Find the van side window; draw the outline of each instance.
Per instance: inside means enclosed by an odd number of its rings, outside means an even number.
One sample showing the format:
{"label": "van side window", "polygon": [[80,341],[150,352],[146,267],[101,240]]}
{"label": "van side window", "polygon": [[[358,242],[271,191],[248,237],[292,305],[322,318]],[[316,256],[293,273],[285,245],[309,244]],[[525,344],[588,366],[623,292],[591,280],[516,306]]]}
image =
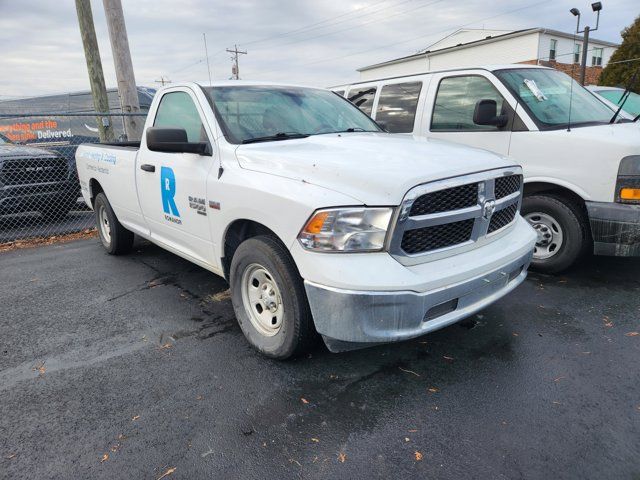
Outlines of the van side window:
{"label": "van side window", "polygon": [[371,115],[372,111],[373,102],[375,97],[376,91],[376,87],[370,87],[362,89],[356,90],[351,90],[349,94],[348,100],[355,104],[359,109],[368,115]]}
{"label": "van side window", "polygon": [[392,133],[409,133],[413,132],[418,100],[422,86],[422,82],[412,82],[410,83],[404,83],[387,85],[383,86],[379,98],[376,113],[376,121],[384,123],[387,130]]}
{"label": "van side window", "polygon": [[496,101],[498,114],[502,111],[504,99],[490,81],[482,76],[472,75],[443,78],[439,84],[432,116],[431,131],[466,131],[470,130],[497,131],[498,127],[482,125],[477,125],[472,121],[476,103],[480,100],[491,99]]}
{"label": "van side window", "polygon": [[336,90],[333,92],[342,97],[344,97],[345,91],[346,90]]}
{"label": "van side window", "polygon": [[158,127],[177,128],[182,128],[186,130],[188,142],[195,142],[208,141],[206,133],[195,104],[187,92],[172,92],[164,95],[161,100],[155,117],[154,126]]}

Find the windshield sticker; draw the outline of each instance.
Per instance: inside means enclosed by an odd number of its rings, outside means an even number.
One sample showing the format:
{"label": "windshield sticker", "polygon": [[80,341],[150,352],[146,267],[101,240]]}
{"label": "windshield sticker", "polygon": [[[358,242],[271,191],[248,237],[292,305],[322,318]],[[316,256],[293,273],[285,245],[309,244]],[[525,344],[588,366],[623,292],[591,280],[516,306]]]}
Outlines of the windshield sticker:
{"label": "windshield sticker", "polygon": [[524,83],[532,94],[533,94],[538,101],[543,101],[547,100],[547,98],[537,85],[535,81],[530,79],[526,79],[525,78]]}
{"label": "windshield sticker", "polygon": [[174,172],[171,168],[162,166],[161,169],[161,189],[162,205],[165,216],[165,220],[178,224],[182,223],[175,201],[176,189],[176,180]]}

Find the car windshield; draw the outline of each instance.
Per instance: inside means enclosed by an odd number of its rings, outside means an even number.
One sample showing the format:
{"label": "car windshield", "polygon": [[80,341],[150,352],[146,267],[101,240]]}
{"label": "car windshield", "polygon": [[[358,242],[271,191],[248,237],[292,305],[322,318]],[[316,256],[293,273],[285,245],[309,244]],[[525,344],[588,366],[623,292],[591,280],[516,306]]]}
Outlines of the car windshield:
{"label": "car windshield", "polygon": [[350,103],[333,92],[319,89],[275,86],[239,86],[204,87],[216,109],[218,118],[227,137],[232,143],[248,143],[254,141],[274,141],[313,135],[341,132],[377,132],[382,131],[375,122]]}
{"label": "car windshield", "polygon": [[548,69],[529,69],[524,68],[502,70],[495,72],[498,77],[512,92],[520,103],[524,105],[536,120],[541,128],[558,128],[567,127],[570,121],[571,126],[603,124],[608,123],[613,115],[610,109],[597,99],[587,90],[567,75],[556,70]]}
{"label": "car windshield", "polygon": [[[622,110],[634,117],[640,114],[640,95],[630,91],[629,96],[623,106]],[[623,89],[617,89],[613,90],[595,90],[595,92],[609,101],[617,105],[621,104],[624,91]]]}

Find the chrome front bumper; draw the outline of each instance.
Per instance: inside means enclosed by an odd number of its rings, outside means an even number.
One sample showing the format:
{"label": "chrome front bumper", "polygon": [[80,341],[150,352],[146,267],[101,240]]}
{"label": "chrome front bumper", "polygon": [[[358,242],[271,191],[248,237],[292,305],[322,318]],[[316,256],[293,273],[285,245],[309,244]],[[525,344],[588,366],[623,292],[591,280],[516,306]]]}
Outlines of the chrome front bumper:
{"label": "chrome front bumper", "polygon": [[489,273],[435,290],[420,293],[409,291],[357,291],[332,288],[305,281],[305,287],[316,327],[331,352],[339,352],[384,343],[410,339],[444,327],[463,319],[485,307],[508,293],[525,280],[532,253],[528,252],[503,266]]}

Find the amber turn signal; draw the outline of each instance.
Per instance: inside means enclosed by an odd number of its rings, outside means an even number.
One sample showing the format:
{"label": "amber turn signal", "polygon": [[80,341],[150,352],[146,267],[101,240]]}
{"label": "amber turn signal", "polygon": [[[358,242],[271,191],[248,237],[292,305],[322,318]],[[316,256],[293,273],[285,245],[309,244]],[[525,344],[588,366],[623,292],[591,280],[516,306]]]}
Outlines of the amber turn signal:
{"label": "amber turn signal", "polygon": [[622,188],[620,192],[620,198],[623,200],[631,200],[640,201],[640,188]]}
{"label": "amber turn signal", "polygon": [[326,220],[330,213],[326,211],[321,211],[312,217],[304,227],[303,232],[307,233],[316,234],[320,233],[324,224]]}

